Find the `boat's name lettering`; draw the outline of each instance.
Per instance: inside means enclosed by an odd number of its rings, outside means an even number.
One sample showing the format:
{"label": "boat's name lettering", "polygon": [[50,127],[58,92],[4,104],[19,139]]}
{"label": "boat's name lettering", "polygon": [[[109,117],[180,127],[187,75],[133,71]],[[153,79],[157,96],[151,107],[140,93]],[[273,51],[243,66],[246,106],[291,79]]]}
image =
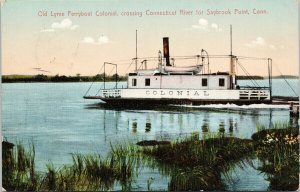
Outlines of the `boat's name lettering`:
{"label": "boat's name lettering", "polygon": [[160,90],[147,90],[146,89],[145,94],[151,96],[151,95],[168,96],[194,96],[199,97],[200,95],[205,96],[210,96],[209,91],[198,90],[194,90],[190,91],[191,90],[176,91]]}

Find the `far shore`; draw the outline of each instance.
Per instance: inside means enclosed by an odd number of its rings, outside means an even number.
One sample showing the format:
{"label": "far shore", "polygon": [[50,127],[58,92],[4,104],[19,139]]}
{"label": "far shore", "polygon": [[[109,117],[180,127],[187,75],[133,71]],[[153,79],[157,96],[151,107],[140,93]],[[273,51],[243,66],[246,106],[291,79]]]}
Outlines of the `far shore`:
{"label": "far shore", "polygon": [[[53,76],[49,76],[41,74],[35,75],[19,75],[15,74],[13,75],[2,75],[2,83],[25,83],[46,82],[103,82],[104,80],[104,74],[100,74],[93,76],[80,76],[82,75],[78,74],[75,76],[57,75]],[[127,81],[127,76],[120,76],[116,74],[110,76],[106,75],[105,76],[105,81],[109,82],[120,81]],[[269,77],[257,76],[237,76],[237,80],[245,80],[252,79],[261,80],[266,79]],[[283,78],[288,79],[299,79],[299,76],[287,75],[282,75],[278,76],[274,76],[271,78],[275,79],[279,79]]]}
{"label": "far shore", "polygon": [[[25,83],[46,82],[103,82],[104,80],[104,74],[100,74],[93,76],[82,76],[79,74],[75,76],[69,76],[61,75],[49,76],[41,74],[37,74],[39,75],[2,75],[2,83]],[[110,81],[126,81],[127,77],[114,74],[110,76],[106,75],[105,77],[105,81],[109,82]]]}

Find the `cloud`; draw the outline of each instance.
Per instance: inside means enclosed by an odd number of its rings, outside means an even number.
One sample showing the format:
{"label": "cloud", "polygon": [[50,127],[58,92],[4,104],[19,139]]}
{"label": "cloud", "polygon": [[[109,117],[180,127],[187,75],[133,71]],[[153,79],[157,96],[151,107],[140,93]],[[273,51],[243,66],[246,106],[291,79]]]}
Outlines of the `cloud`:
{"label": "cloud", "polygon": [[91,44],[95,43],[95,41],[92,37],[84,37],[84,39],[80,42],[85,43],[93,43]]}
{"label": "cloud", "polygon": [[249,43],[246,43],[245,46],[253,48],[252,47],[266,46],[264,45],[266,45],[266,41],[261,37],[257,37],[257,38]]}
{"label": "cloud", "polygon": [[198,21],[200,26],[202,26],[206,27],[208,25],[208,21],[202,18],[203,19],[199,19],[199,21]]}
{"label": "cloud", "polygon": [[217,31],[221,31],[224,30],[217,25],[218,24],[213,23],[212,22],[211,27],[212,29]]}
{"label": "cloud", "polygon": [[78,28],[80,26],[78,25],[73,25],[72,21],[68,18],[66,18],[59,22],[56,22],[52,23],[50,28],[46,29],[43,29],[39,32],[53,32],[57,30],[65,29],[74,30]]}
{"label": "cloud", "polygon": [[205,19],[202,18],[198,20],[198,24],[194,25],[192,25],[192,28],[195,29],[206,30],[208,25],[208,21]]}
{"label": "cloud", "polygon": [[282,49],[286,48],[282,45],[276,45],[267,43],[265,39],[261,37],[257,37],[257,38],[249,43],[246,43],[245,46],[250,48],[261,47],[266,47],[271,49],[273,50]]}
{"label": "cloud", "polygon": [[213,29],[218,29],[218,25],[214,23],[212,23],[211,26]]}
{"label": "cloud", "polygon": [[203,18],[202,18],[198,20],[198,23],[191,26],[192,29],[200,30],[205,31],[213,30],[214,31],[222,31],[222,27],[221,29],[216,23],[212,23],[210,26],[208,21],[209,20],[207,20]]}
{"label": "cloud", "polygon": [[257,38],[249,43],[246,43],[245,46],[250,48],[261,47],[266,47],[272,49],[272,50],[285,49],[285,46],[281,45],[268,44],[265,40],[265,39],[261,37],[257,37]]}
{"label": "cloud", "polygon": [[98,42],[101,44],[105,44],[109,42],[109,38],[107,36],[103,35],[99,37]]}
{"label": "cloud", "polygon": [[39,32],[54,32],[54,29],[50,28],[51,29],[43,29]]}
{"label": "cloud", "polygon": [[83,43],[92,44],[96,44],[100,45],[109,43],[110,41],[108,37],[109,36],[103,35],[101,35],[97,40],[97,42],[94,38],[90,37],[84,37],[82,41],[80,42]]}
{"label": "cloud", "polygon": [[72,27],[72,21],[70,19],[66,18],[67,19],[63,19],[59,24],[59,22],[55,22],[50,26],[54,29],[67,29]]}
{"label": "cloud", "polygon": [[78,25],[74,25],[70,27],[70,30],[74,30],[78,28],[80,26]]}
{"label": "cloud", "polygon": [[254,41],[251,42],[255,44],[258,45],[265,45],[266,44],[264,39],[261,37],[256,37],[258,38]]}

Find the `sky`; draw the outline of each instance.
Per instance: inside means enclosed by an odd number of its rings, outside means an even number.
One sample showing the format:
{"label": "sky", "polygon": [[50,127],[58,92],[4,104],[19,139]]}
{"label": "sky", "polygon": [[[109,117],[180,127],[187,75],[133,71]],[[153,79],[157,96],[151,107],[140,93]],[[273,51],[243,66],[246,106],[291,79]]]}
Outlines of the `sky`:
{"label": "sky", "polygon": [[[6,0],[1,8],[2,52],[2,74],[21,74],[34,75],[38,74],[53,75],[95,75],[100,73],[104,62],[118,63],[118,74],[126,74],[135,68],[131,58],[135,58],[136,42],[136,29],[138,33],[138,58],[147,57],[158,57],[158,51],[162,49],[162,37],[170,37],[170,57],[200,55],[202,49],[207,51],[210,57],[210,71],[229,71],[229,60],[213,58],[213,55],[230,55],[230,25],[232,25],[233,54],[238,56],[262,58],[272,58],[273,68],[273,75],[298,75],[299,70],[298,59],[298,23],[297,0],[154,0],[107,0],[89,1],[21,0]],[[251,75],[267,75],[267,62],[263,60],[240,59],[239,63],[244,66]],[[197,59],[182,60],[175,57],[175,65],[187,66],[197,64]],[[157,67],[157,62],[148,60],[148,67]],[[168,15],[153,15],[158,11],[170,14]],[[243,76],[241,68],[237,67],[237,72]],[[108,68],[106,73],[110,74],[113,69]],[[101,16],[103,12],[110,15]],[[139,66],[143,58],[138,61]],[[82,12],[84,16],[78,15]]]}

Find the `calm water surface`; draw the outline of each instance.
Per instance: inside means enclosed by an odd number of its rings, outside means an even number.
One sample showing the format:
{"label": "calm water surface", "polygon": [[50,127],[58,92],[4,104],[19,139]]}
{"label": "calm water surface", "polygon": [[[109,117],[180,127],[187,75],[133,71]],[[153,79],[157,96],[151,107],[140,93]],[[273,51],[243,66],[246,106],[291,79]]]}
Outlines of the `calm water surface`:
{"label": "calm water surface", "polygon": [[[279,107],[254,106],[250,109],[237,108],[223,109],[209,109],[180,107],[160,110],[120,110],[106,109],[97,105],[98,101],[94,100],[84,100],[82,97],[91,83],[15,83],[2,85],[2,131],[5,138],[11,142],[20,141],[25,144],[33,141],[36,148],[36,157],[37,167],[40,171],[45,169],[45,164],[51,161],[57,167],[71,162],[71,153],[99,153],[104,155],[110,150],[110,143],[115,144],[129,141],[135,143],[136,141],[149,139],[170,140],[188,136],[191,132],[198,132],[202,136],[202,129],[207,129],[211,132],[218,132],[220,127],[224,127],[226,133],[242,138],[250,138],[252,133],[256,132],[256,125],[260,124],[269,127],[278,122],[286,122],[295,123],[295,119],[290,119],[287,106]],[[249,168],[246,172],[237,169],[233,182],[229,188],[234,190],[243,189],[256,185],[258,189],[265,190],[267,186],[267,182],[256,183],[255,179],[264,180],[262,175],[257,176],[258,172]],[[154,178],[153,189],[160,190],[167,189],[168,178],[160,176],[156,171],[145,168],[141,177],[137,179],[134,185],[137,190],[146,190],[147,181],[150,177]],[[273,95],[293,95],[288,87],[282,86],[283,80],[274,80]],[[242,177],[248,177],[248,170],[254,178],[254,182],[250,179],[246,184],[240,181]],[[91,88],[90,94],[96,93],[102,83],[97,83]],[[289,80],[290,84],[297,90],[297,80]],[[151,123],[151,128],[146,130],[146,123]],[[247,85],[247,80],[239,83]],[[228,128],[234,128],[231,133]],[[119,86],[126,86],[122,82]]]}

